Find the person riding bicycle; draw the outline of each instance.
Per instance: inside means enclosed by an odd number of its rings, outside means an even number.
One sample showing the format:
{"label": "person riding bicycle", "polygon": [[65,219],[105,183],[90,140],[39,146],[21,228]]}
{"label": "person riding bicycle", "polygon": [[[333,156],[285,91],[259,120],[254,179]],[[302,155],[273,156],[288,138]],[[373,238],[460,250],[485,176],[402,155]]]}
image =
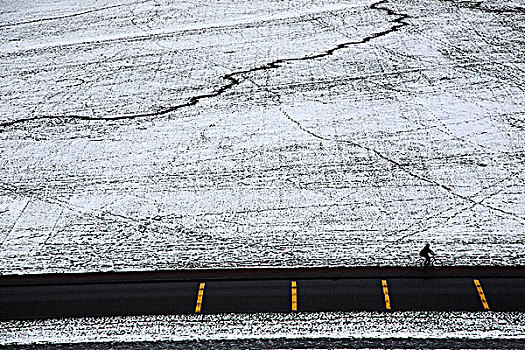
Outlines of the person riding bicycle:
{"label": "person riding bicycle", "polygon": [[424,266],[429,266],[431,261],[430,260],[430,255],[435,256],[435,253],[430,249],[430,245],[431,244],[427,243],[424,248],[420,251],[419,255],[425,258]]}

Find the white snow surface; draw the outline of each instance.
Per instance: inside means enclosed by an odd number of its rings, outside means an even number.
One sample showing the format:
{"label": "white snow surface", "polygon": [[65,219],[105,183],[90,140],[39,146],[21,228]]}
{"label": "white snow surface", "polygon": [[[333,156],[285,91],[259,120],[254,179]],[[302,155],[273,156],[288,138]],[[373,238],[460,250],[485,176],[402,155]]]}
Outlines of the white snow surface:
{"label": "white snow surface", "polygon": [[439,312],[405,312],[383,313],[358,312],[354,313],[294,313],[284,314],[272,313],[250,314],[188,315],[60,319],[0,322],[3,333],[0,337],[0,345],[23,344],[48,344],[98,342],[118,342],[210,340],[254,339],[339,338],[349,338],[440,339],[525,339],[525,318],[523,313]]}
{"label": "white snow surface", "polygon": [[525,265],[525,114],[524,1],[486,1],[390,0],[378,3],[363,0],[133,1],[0,0],[0,274],[23,273],[287,266],[412,265],[419,249],[428,241],[448,265]]}

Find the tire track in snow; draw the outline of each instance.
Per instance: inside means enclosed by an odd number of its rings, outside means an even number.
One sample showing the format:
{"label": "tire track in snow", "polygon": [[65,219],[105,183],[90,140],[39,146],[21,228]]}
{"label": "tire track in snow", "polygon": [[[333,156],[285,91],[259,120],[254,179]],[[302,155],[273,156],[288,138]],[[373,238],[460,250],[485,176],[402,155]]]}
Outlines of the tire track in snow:
{"label": "tire track in snow", "polygon": [[5,236],[0,243],[0,246],[4,246],[3,245],[10,235],[14,229],[16,225],[24,213],[28,206],[32,201],[32,200],[33,199],[29,198],[12,225],[11,226],[9,230],[7,232]]}
{"label": "tire track in snow", "polygon": [[[472,204],[459,206],[450,206],[445,209],[421,219],[413,223],[404,229],[398,230],[391,232],[390,236],[403,233],[404,235],[395,242],[400,242],[405,239],[416,234],[426,232],[430,230],[443,225],[458,216],[464,212],[475,208],[478,204]],[[493,191],[483,196],[482,200],[479,200],[479,204],[496,196],[508,188],[501,185],[520,174],[517,172],[513,172],[508,176],[488,186],[483,188],[469,197],[474,198],[481,196],[485,192],[493,189],[496,187],[501,186],[497,191]],[[438,220],[441,218],[445,221],[439,222],[431,226],[422,227],[423,224],[435,219]],[[446,216],[442,215],[455,209],[457,210],[450,215]]]}
{"label": "tire track in snow", "polygon": [[59,16],[51,17],[39,18],[31,20],[17,22],[11,23],[6,23],[0,24],[0,28],[4,28],[29,24],[39,23],[43,22],[63,19],[70,18],[92,13],[120,7],[134,5],[151,1],[153,0],[141,0],[143,1],[138,1],[130,3],[119,4],[107,6],[79,12]]}
{"label": "tire track in snow", "polygon": [[[303,126],[300,122],[295,119],[286,111],[282,107],[278,107],[281,113],[288,119],[296,125],[299,129],[317,139],[324,141],[329,141],[348,144],[354,147],[360,148],[375,154],[378,157],[393,165],[412,177],[429,184],[443,189],[455,197],[459,198],[471,204],[471,206],[463,210],[463,211],[479,205],[491,210],[496,211],[507,216],[511,216],[520,221],[525,222],[525,218],[517,214],[483,202],[492,196],[489,196],[480,200],[473,199],[480,193],[477,193],[472,196],[467,196],[456,192],[449,186],[419,174],[409,169],[400,162],[383,154],[383,153],[373,148],[354,141],[327,137],[316,133]],[[259,85],[252,81],[253,84],[261,88],[274,95],[278,95],[277,93]],[[451,209],[450,207],[447,211]]]}
{"label": "tire track in snow", "polygon": [[187,102],[153,111],[141,113],[130,114],[102,117],[93,117],[81,115],[71,115],[39,116],[19,119],[0,123],[0,128],[5,128],[27,122],[43,120],[66,119],[71,119],[87,121],[116,121],[143,118],[159,117],[176,111],[183,108],[195,106],[202,100],[214,98],[222,95],[236,86],[241,84],[245,75],[279,68],[284,64],[297,62],[314,60],[324,58],[332,55],[336,52],[350,47],[356,45],[365,44],[375,39],[382,37],[399,30],[409,24],[405,21],[409,16],[406,14],[398,13],[391,9],[382,5],[389,2],[386,0],[382,0],[369,5],[370,9],[386,12],[387,15],[396,17],[393,21],[394,24],[387,29],[374,33],[359,40],[342,43],[320,53],[299,57],[278,59],[254,68],[233,72],[222,76],[228,83],[212,92],[191,97]]}
{"label": "tire track in snow", "polygon": [[447,185],[426,177],[415,172],[409,169],[401,163],[389,157],[378,151],[373,148],[351,141],[341,140],[337,140],[337,142],[342,142],[347,143],[353,146],[361,148],[373,153],[380,158],[394,165],[409,175],[421,181],[441,188],[448,192],[454,196],[463,200],[471,203],[475,205],[480,205],[484,207],[513,217],[521,221],[525,222],[525,218],[515,213],[487,204],[483,203],[483,200],[478,201],[469,196],[463,195],[454,191],[451,187]]}
{"label": "tire track in snow", "polygon": [[473,198],[477,195],[471,196],[467,196],[456,192],[449,186],[432,179],[419,174],[409,169],[400,162],[383,154],[379,151],[371,147],[350,140],[346,140],[330,138],[317,134],[306,128],[299,122],[292,117],[285,111],[281,108],[279,108],[285,117],[294,123],[303,131],[318,139],[325,141],[329,141],[348,144],[354,147],[360,148],[375,154],[376,156],[393,165],[412,177],[429,184],[441,188],[454,196],[472,204],[472,208],[478,205],[498,212],[507,216],[510,216],[520,221],[525,222],[525,218],[517,214],[483,202],[491,196],[480,200],[476,200]]}
{"label": "tire track in snow", "polygon": [[326,141],[333,141],[339,143],[345,143],[355,147],[363,149],[376,155],[376,156],[393,165],[412,177],[429,184],[443,189],[452,195],[465,201],[471,203],[473,207],[480,205],[488,209],[490,209],[515,218],[521,221],[525,222],[525,218],[515,213],[487,204],[483,203],[487,198],[480,200],[476,200],[471,196],[467,196],[456,192],[449,186],[419,174],[409,169],[400,162],[383,154],[379,151],[371,147],[350,140],[334,139],[329,138],[316,134],[302,126],[299,122],[294,119],[286,112],[280,108],[280,109],[287,118],[299,126],[300,129],[318,139]]}
{"label": "tire track in snow", "polygon": [[[108,210],[104,210],[105,207],[89,209],[77,206],[68,201],[56,198],[55,199],[51,199],[38,193],[38,190],[23,190],[13,185],[0,183],[0,189],[1,189],[16,195],[29,197],[30,198],[22,211],[6,235],[0,242],[0,248],[11,233],[28,205],[36,200],[62,208],[61,216],[65,210],[66,211],[76,214],[75,215],[87,217],[97,220],[105,221],[107,217],[111,217],[111,219],[124,225],[130,227],[144,224],[145,219],[141,218],[137,218],[116,213]],[[156,232],[161,232],[162,229],[173,230],[173,227],[168,226],[156,223],[156,228],[151,227],[151,220],[146,219],[148,228],[149,229]],[[191,232],[191,230],[179,225],[179,233]],[[55,231],[58,219],[53,228]]]}

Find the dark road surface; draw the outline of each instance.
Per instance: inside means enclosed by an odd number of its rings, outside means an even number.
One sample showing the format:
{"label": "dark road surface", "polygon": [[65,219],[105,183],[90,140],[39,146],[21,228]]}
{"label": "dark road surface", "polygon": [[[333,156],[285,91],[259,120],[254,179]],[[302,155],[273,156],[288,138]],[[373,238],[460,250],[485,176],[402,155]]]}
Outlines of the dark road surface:
{"label": "dark road surface", "polygon": [[[459,349],[463,350],[468,349],[495,349],[499,350],[506,349],[525,349],[525,340],[517,339],[418,339],[411,338],[405,339],[390,338],[374,339],[355,339],[309,338],[289,339],[281,338],[279,339],[201,340],[189,341],[165,342],[101,343],[53,344],[53,350],[168,350],[195,349],[220,350],[233,349],[237,350],[268,349],[376,349]],[[50,348],[49,344],[36,344],[34,345],[22,345],[8,347],[14,350],[46,350]]]}
{"label": "dark road surface", "polygon": [[196,313],[217,313],[356,311],[525,311],[525,268],[515,267],[444,268],[438,271],[423,271],[412,268],[384,268],[251,269],[237,270],[207,270],[48,275],[0,276],[0,320],[93,316]]}

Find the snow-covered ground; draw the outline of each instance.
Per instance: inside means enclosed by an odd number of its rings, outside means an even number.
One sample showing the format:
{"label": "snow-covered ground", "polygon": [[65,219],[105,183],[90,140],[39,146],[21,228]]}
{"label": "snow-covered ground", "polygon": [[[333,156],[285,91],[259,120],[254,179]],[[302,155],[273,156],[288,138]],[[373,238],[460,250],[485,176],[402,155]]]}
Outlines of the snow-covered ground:
{"label": "snow-covered ground", "polygon": [[525,92],[525,2],[500,0],[483,2],[426,0],[352,1],[249,0],[243,1],[92,0],[79,2],[47,0],[0,0],[0,274],[18,273],[258,266],[411,265],[423,243],[430,242],[447,264],[525,265]]}
{"label": "snow-covered ground", "polygon": [[[48,320],[30,321],[0,322],[4,334],[0,339],[0,345],[15,344],[109,342],[143,342],[207,340],[277,339],[281,338],[294,339],[330,338],[335,340],[343,338],[366,339],[447,339],[468,341],[478,339],[486,339],[490,345],[490,339],[525,340],[525,317],[523,313],[459,313],[410,312],[380,313],[359,312],[353,313],[234,314],[153,316]],[[143,349],[148,347],[134,347]]]}

